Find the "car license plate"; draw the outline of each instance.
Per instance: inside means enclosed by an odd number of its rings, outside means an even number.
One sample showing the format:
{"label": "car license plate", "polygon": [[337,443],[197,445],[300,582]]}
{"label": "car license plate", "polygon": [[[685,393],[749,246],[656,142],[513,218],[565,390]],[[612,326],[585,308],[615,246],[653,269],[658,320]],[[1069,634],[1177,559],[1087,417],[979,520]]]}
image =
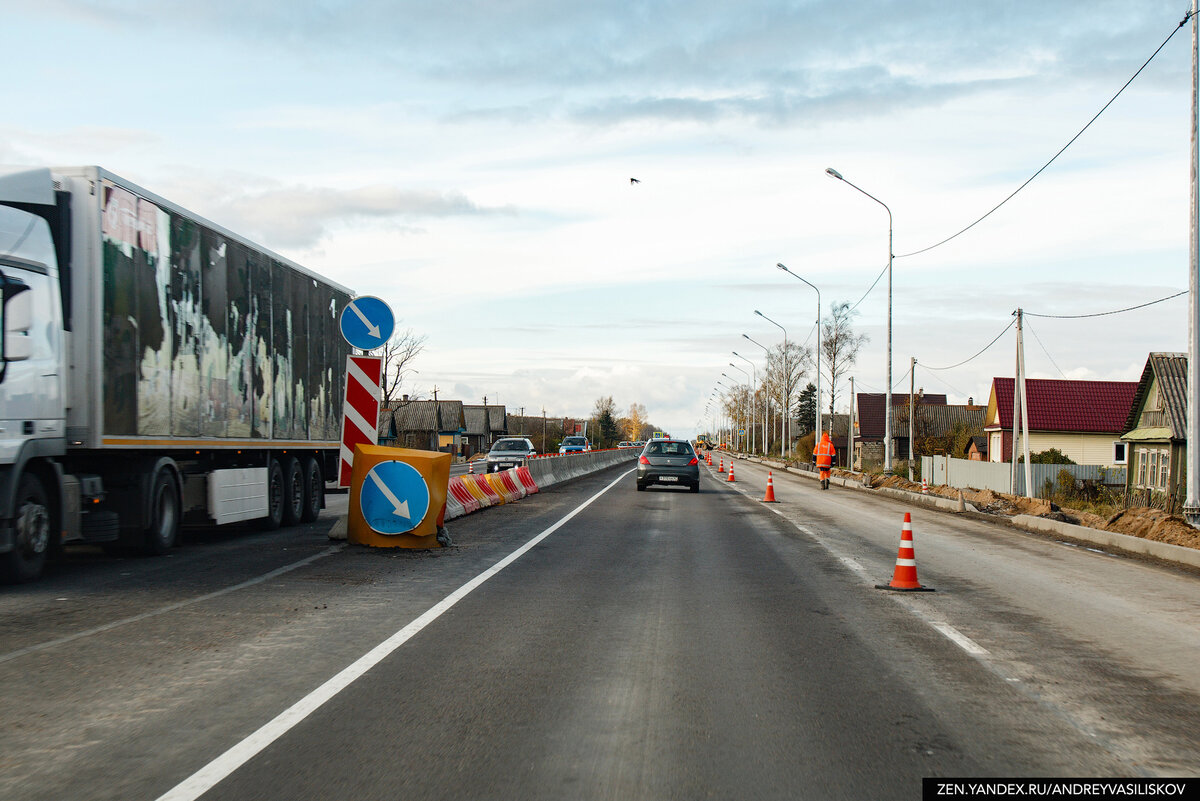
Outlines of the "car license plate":
{"label": "car license plate", "polygon": [[663,482],[677,482],[679,477],[675,476],[662,476],[658,479]]}
{"label": "car license plate", "polygon": [[503,463],[499,464],[499,469],[508,469],[513,467],[515,465],[512,463]]}

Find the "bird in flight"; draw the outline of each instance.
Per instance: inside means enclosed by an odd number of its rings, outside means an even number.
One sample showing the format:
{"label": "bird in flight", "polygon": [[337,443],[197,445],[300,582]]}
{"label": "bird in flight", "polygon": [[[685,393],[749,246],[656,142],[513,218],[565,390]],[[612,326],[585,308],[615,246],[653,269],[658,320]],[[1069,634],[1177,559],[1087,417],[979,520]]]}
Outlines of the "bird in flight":
{"label": "bird in flight", "polygon": [[630,178],[630,181],[631,185],[634,184],[640,183],[640,180],[636,178]]}

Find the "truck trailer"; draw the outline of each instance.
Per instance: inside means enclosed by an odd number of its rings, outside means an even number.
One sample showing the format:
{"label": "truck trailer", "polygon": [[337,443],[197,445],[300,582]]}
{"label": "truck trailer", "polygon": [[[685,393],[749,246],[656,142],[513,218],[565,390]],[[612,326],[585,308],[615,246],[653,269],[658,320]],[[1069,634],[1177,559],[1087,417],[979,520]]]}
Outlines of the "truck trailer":
{"label": "truck trailer", "polygon": [[49,557],[68,542],[100,543],[159,555],[174,546],[185,519],[220,525],[253,519],[267,529],[314,520],[323,506],[326,480],[337,476],[345,363],[350,350],[339,331],[339,314],[354,295],[347,289],[97,166],[0,169],[0,581],[15,582],[36,579]]}

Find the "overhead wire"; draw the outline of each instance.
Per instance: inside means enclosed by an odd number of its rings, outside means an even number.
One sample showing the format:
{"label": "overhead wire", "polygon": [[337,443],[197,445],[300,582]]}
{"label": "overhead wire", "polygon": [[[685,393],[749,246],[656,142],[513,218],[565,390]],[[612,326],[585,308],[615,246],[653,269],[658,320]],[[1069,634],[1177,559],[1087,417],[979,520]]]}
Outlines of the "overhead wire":
{"label": "overhead wire", "polygon": [[1042,341],[1030,324],[1026,321],[1024,325],[1033,335],[1035,340],[1041,348],[1051,363],[1064,379],[1068,379],[1064,372],[1059,366],[1050,354]]}
{"label": "overhead wire", "polygon": [[996,343],[1016,322],[1015,318],[1008,323],[1008,324],[997,336],[982,349],[967,359],[956,364],[944,367],[932,367],[922,364],[925,369],[932,371],[940,371],[954,369],[964,365],[979,357]]}
{"label": "overhead wire", "polygon": [[1174,294],[1145,303],[1120,309],[1095,313],[1075,315],[1055,315],[1034,313],[1023,310],[1023,315],[1027,317],[1036,317],[1050,319],[1081,319],[1105,316],[1136,310],[1177,298],[1187,294],[1189,290],[1184,290]]}
{"label": "overhead wire", "polygon": [[912,252],[894,256],[894,258],[905,258],[921,254],[947,243],[974,227],[998,210],[1027,186],[1055,161],[1068,148],[1105,112],[1161,51],[1174,36],[1191,18],[1193,12],[1189,10],[1181,21],[1143,64],[1077,134],[1073,137],[1048,161],[1008,196],[985,214],[956,233],[936,243]]}

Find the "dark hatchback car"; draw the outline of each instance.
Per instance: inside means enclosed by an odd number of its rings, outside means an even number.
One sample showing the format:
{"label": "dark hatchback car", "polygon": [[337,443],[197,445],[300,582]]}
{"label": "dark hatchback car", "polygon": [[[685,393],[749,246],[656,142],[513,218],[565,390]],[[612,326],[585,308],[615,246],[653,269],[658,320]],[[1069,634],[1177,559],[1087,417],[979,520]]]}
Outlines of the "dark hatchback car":
{"label": "dark hatchback car", "polygon": [[643,491],[651,484],[686,486],[693,492],[699,492],[699,461],[690,441],[659,439],[648,442],[639,458],[636,478],[638,491]]}

